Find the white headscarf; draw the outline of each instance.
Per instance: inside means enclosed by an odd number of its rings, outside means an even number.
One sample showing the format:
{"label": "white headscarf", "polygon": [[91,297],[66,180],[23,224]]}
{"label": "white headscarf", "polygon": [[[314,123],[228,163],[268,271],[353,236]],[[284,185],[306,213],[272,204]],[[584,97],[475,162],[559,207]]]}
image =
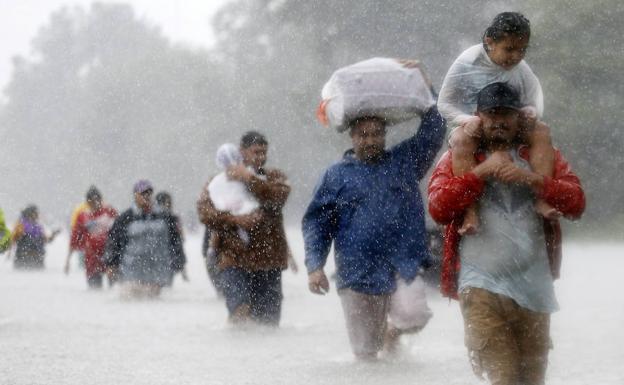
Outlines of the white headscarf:
{"label": "white headscarf", "polygon": [[241,164],[243,160],[242,156],[239,150],[238,146],[231,143],[225,143],[219,147],[216,153],[216,164],[220,169],[225,170],[232,165]]}

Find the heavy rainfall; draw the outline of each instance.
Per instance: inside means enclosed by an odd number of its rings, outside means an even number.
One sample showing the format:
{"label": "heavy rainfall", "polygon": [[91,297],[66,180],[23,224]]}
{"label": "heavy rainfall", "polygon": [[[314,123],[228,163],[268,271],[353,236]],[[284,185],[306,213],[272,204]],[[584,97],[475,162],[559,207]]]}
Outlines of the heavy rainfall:
{"label": "heavy rainfall", "polygon": [[252,0],[88,2],[90,0],[3,2],[3,46],[0,50],[0,128],[3,171],[0,208],[0,384],[481,384],[480,374],[491,384],[623,384],[624,299],[614,294],[622,271],[624,220],[622,165],[624,93],[624,4],[614,0],[490,1]]}

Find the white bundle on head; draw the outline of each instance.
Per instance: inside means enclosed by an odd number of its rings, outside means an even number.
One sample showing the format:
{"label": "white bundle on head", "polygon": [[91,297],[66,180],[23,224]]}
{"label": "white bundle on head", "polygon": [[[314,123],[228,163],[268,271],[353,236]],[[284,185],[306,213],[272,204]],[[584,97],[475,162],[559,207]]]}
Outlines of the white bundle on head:
{"label": "white bundle on head", "polygon": [[436,103],[428,81],[421,67],[408,68],[396,60],[389,58],[373,58],[337,70],[323,88],[321,95],[326,104],[324,113],[328,124],[339,132],[347,131],[350,120],[363,117],[372,116],[385,119],[388,125],[404,122],[420,116]]}
{"label": "white bundle on head", "polygon": [[240,164],[242,163],[243,159],[238,146],[231,143],[227,143],[220,146],[216,153],[216,163],[219,168],[224,170],[233,165]]}

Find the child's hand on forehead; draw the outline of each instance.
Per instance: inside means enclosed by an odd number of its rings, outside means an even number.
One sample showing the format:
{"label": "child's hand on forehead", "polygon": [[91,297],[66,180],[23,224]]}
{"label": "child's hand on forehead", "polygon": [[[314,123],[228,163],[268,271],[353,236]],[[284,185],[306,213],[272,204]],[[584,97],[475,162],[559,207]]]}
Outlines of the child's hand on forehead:
{"label": "child's hand on forehead", "polygon": [[525,106],[520,110],[522,114],[524,114],[526,118],[531,118],[536,119],[537,115],[537,111],[535,107],[531,106]]}

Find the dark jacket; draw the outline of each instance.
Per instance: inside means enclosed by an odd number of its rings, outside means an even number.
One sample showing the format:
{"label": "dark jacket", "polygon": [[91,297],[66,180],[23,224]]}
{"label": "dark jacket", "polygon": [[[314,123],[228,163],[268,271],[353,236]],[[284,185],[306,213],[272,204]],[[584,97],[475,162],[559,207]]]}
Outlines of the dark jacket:
{"label": "dark jacket", "polygon": [[324,266],[332,243],[334,244],[339,289],[348,288],[367,294],[385,294],[394,291],[396,273],[408,281],[414,278],[421,266],[429,260],[423,205],[418,183],[425,175],[442,144],[445,132],[445,124],[436,107],[432,107],[422,118],[421,125],[415,135],[387,151],[379,162],[370,164],[359,161],[350,150],[341,161],[331,167],[325,172],[317,186],[302,223],[306,255],[305,263],[309,273]]}
{"label": "dark jacket", "polygon": [[12,234],[13,240],[16,246],[14,265],[17,268],[44,268],[45,246],[48,240],[43,228],[38,222],[22,217],[18,222]]}
{"label": "dark jacket", "polygon": [[245,245],[236,233],[238,228],[233,221],[234,216],[229,213],[217,210],[210,199],[207,188],[203,190],[197,205],[198,213],[201,222],[209,228],[215,241],[213,245],[217,254],[219,268],[237,267],[250,271],[262,271],[278,269],[282,270],[287,267],[288,247],[284,227],[282,210],[290,192],[290,187],[286,182],[286,177],[280,170],[267,170],[261,169],[259,173],[262,177],[254,177],[246,186],[260,204],[261,219],[249,232],[249,244]]}
{"label": "dark jacket", "polygon": [[[142,223],[146,225],[160,223],[164,222],[165,228],[163,244],[169,257],[169,268],[175,271],[182,270],[186,262],[185,254],[183,249],[181,236],[176,218],[172,215],[162,211],[156,211],[148,213],[144,213],[135,206],[122,213],[115,221],[109,233],[104,258],[105,265],[109,267],[119,267],[129,252],[127,249],[131,236],[129,232],[131,225]],[[149,238],[145,237],[145,241],[142,245],[141,240],[132,242],[137,246],[135,250],[131,250],[135,254],[139,254],[146,258],[150,258],[153,254],[161,252],[163,250],[153,248]]]}

